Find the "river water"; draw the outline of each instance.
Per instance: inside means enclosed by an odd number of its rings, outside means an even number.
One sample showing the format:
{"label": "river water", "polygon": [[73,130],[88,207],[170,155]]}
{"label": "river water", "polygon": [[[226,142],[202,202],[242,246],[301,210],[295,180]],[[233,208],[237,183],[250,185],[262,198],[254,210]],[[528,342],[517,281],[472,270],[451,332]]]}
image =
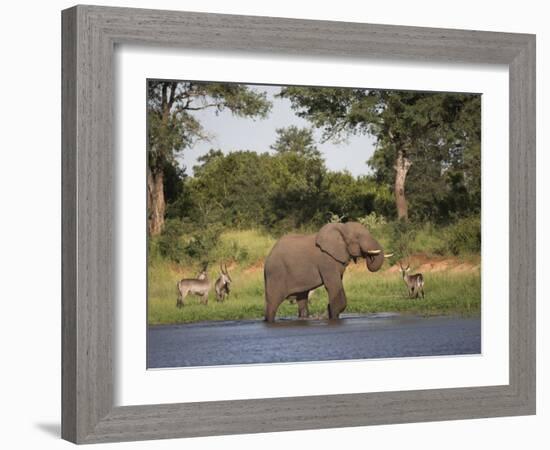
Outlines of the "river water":
{"label": "river water", "polygon": [[365,316],[345,315],[338,321],[281,319],[271,325],[261,321],[234,321],[155,326],[148,327],[147,344],[147,368],[158,368],[290,362],[341,360],[356,359],[475,354],[481,353],[481,318],[443,317],[427,317],[393,314],[374,314]]}

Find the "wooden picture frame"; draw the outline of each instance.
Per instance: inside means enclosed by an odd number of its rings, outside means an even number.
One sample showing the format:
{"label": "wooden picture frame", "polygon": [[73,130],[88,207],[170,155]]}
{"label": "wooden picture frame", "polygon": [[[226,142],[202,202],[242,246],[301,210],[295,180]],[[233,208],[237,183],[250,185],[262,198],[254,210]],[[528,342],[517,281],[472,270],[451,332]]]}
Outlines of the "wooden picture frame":
{"label": "wooden picture frame", "polygon": [[[358,426],[380,424],[535,414],[535,39],[534,35],[320,21],[88,6],[76,6],[62,12],[62,237],[62,438],[77,443],[87,443]],[[379,58],[418,61],[506,64],[509,68],[510,104],[510,173],[509,384],[496,386],[281,398],[114,407],[113,384],[114,241],[113,51],[118,43],[146,44],[199,50],[208,49],[286,55],[311,55],[328,57]]]}

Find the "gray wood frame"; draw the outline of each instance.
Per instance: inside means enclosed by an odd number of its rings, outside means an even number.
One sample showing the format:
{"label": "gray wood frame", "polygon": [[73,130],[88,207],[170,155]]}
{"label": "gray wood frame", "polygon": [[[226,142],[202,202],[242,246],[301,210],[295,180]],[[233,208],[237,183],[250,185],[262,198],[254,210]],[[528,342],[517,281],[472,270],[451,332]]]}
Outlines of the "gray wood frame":
{"label": "gray wood frame", "polygon": [[[535,35],[380,25],[88,6],[76,6],[62,12],[62,235],[62,438],[78,443],[86,443],[357,426],[380,424],[535,414]],[[290,55],[363,58],[370,57],[425,61],[505,64],[509,66],[510,97],[510,384],[500,386],[232,401],[113,407],[112,353],[114,297],[113,228],[114,205],[113,196],[113,51],[117,43],[136,43],[189,48]]]}

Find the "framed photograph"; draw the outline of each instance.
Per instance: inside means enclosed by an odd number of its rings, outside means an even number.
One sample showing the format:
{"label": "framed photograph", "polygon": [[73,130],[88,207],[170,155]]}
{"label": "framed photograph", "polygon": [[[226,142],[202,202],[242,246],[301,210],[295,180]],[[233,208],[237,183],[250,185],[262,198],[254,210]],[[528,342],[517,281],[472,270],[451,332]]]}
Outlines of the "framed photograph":
{"label": "framed photograph", "polygon": [[535,39],[532,35],[88,6],[76,6],[62,12],[63,160],[62,436],[70,442],[86,443],[231,434],[535,414]]}

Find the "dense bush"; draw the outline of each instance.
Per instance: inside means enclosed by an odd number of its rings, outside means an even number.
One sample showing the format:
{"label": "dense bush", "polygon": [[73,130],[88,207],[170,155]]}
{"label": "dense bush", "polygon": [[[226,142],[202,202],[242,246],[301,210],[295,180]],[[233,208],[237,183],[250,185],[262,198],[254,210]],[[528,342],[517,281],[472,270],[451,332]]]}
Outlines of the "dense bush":
{"label": "dense bush", "polygon": [[168,204],[168,217],[206,226],[218,224],[235,229],[261,228],[274,235],[279,235],[295,230],[315,230],[335,216],[343,221],[356,220],[372,213],[390,218],[393,214],[393,198],[389,187],[377,184],[370,176],[353,177],[349,172],[333,172],[328,170],[318,152],[312,151],[305,152],[283,151],[272,154],[249,151],[235,151],[225,155],[220,150],[212,150],[200,158],[192,177],[182,177],[178,197]]}
{"label": "dense bush", "polygon": [[149,246],[150,257],[154,257],[158,255],[173,262],[180,263],[198,262],[202,265],[210,263],[216,259],[215,255],[223,228],[222,224],[211,224],[201,227],[187,225],[179,219],[168,219],[165,224],[165,228],[160,236],[150,239]]}
{"label": "dense bush", "polygon": [[449,252],[455,255],[480,252],[481,250],[481,225],[479,217],[467,217],[459,220],[446,228],[446,233],[447,247]]}
{"label": "dense bush", "polygon": [[181,263],[185,257],[185,243],[183,237],[184,228],[180,219],[169,219],[166,220],[164,229],[162,234],[150,242],[150,252],[156,250],[163,257],[174,262]]}
{"label": "dense bush", "polygon": [[190,258],[196,261],[200,261],[201,265],[208,264],[213,262],[212,254],[216,249],[219,243],[219,239],[223,228],[220,224],[213,224],[199,229],[198,229],[191,235],[184,249],[185,255]]}
{"label": "dense bush", "polygon": [[[273,240],[289,232],[307,233],[316,232],[324,223],[355,221],[362,223],[387,250],[395,253],[395,258],[405,258],[413,253],[450,254],[456,255],[479,252],[481,244],[480,219],[475,215],[467,217],[457,213],[450,216],[438,211],[435,205],[433,214],[424,206],[424,218],[411,213],[410,221],[395,221],[395,207],[393,194],[389,186],[368,175],[356,177],[345,171],[329,171],[318,152],[313,148],[303,151],[282,148],[273,153],[258,153],[251,151],[237,151],[227,154],[215,149],[200,158],[192,176],[185,176],[183,171],[173,173],[169,183],[181,183],[170,191],[165,229],[161,235],[152,240],[154,251],[170,261],[195,265],[220,261],[234,261],[240,264],[253,264],[265,257],[265,250],[250,253],[250,242],[254,240]],[[231,233],[243,230],[250,241],[244,245]],[[425,195],[426,204],[434,200]],[[231,238],[220,236],[227,231]],[[450,212],[457,205],[445,209]]]}
{"label": "dense bush", "polygon": [[384,216],[377,214],[374,211],[369,214],[363,217],[358,217],[357,221],[370,230],[386,224],[387,222]]}

